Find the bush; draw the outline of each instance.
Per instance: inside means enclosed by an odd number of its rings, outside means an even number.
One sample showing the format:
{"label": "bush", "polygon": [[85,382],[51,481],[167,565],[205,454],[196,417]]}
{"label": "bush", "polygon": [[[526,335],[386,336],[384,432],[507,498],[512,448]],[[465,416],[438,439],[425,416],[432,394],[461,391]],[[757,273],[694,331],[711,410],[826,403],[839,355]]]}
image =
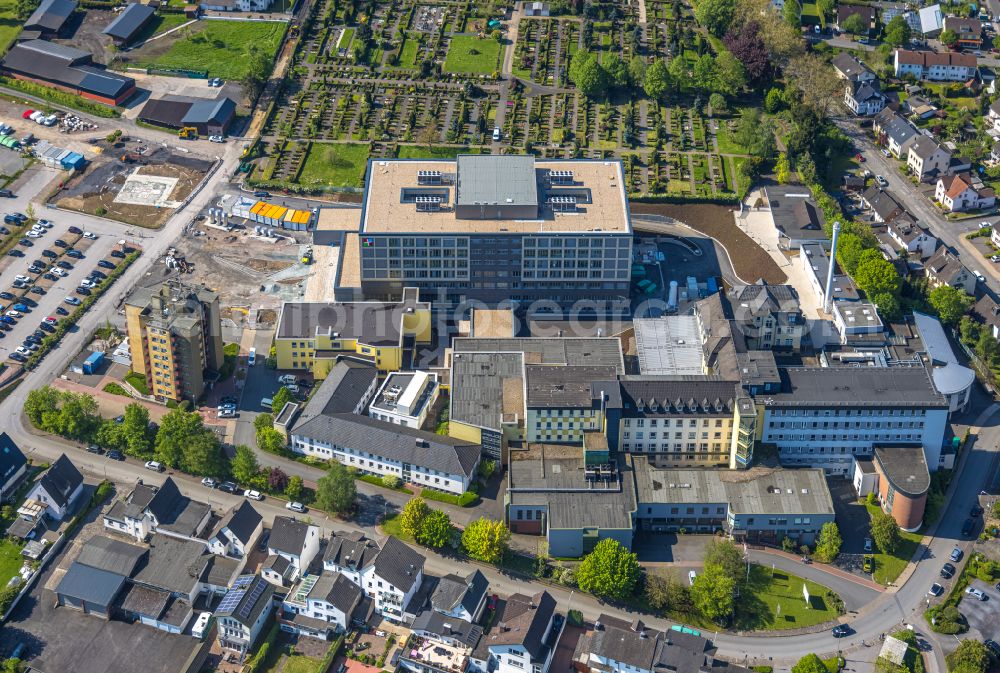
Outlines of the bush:
{"label": "bush", "polygon": [[583,617],[582,613],[578,610],[569,610],[567,614],[567,620],[570,625],[579,627],[583,625]]}
{"label": "bush", "polygon": [[392,489],[397,489],[401,487],[403,482],[401,478],[397,476],[393,475],[384,475],[382,478],[382,484],[386,487]]}
{"label": "bush", "polygon": [[18,578],[16,582],[4,588],[0,593],[0,615],[3,615],[7,613],[21,589],[23,582]]}
{"label": "bush", "polygon": [[103,389],[106,392],[119,396],[132,397],[121,385],[112,382],[107,384]]}
{"label": "bush", "polygon": [[468,507],[479,502],[479,495],[470,491],[464,493],[459,496],[430,489],[423,489],[419,495],[427,500],[432,500],[451,504],[463,507]]}
{"label": "bush", "polygon": [[925,612],[925,616],[935,632],[947,635],[952,635],[963,633],[968,630],[968,625],[965,618],[957,608],[952,605],[943,605],[941,606],[932,608]]}

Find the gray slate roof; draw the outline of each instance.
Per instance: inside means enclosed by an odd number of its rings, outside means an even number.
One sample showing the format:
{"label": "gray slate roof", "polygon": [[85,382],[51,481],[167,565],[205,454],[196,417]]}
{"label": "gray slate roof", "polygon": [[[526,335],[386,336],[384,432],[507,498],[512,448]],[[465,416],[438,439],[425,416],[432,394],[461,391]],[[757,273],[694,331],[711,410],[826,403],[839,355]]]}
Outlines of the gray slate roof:
{"label": "gray slate roof", "polygon": [[284,516],[276,516],[272,525],[271,533],[268,544],[268,548],[298,556],[302,551],[311,525],[290,517]]}
{"label": "gray slate roof", "polygon": [[228,97],[221,96],[215,100],[200,100],[193,103],[181,121],[186,124],[211,123],[223,124],[231,119],[236,113],[236,103]]}
{"label": "gray slate roof", "polygon": [[511,596],[503,602],[494,621],[494,625],[489,634],[485,634],[481,642],[486,646],[511,645],[523,645],[534,661],[541,661],[548,648],[544,643],[545,631],[556,608],[556,602],[547,591],[542,591],[532,596],[527,596],[519,593]]}
{"label": "gray slate roof", "polygon": [[299,417],[298,422],[300,424],[311,418],[324,414],[353,413],[378,376],[377,369],[371,364],[348,358],[344,358],[337,362],[313,394]]}
{"label": "gray slate roof", "polygon": [[[296,425],[292,431],[294,435],[367,452],[387,459],[400,461],[454,475],[462,475],[471,478],[481,455],[479,446],[449,437],[405,427],[354,414],[319,415]],[[426,446],[417,446],[417,441],[422,441]]]}
{"label": "gray slate roof", "polygon": [[68,504],[69,498],[73,493],[83,482],[83,476],[66,455],[62,454],[41,477],[38,482],[56,505],[63,508]]}
{"label": "gray slate roof", "polygon": [[417,615],[410,626],[413,631],[421,631],[441,637],[445,637],[456,640],[471,648],[475,647],[483,636],[483,628],[464,620],[445,616],[433,610],[425,610]]}
{"label": "gray slate roof", "polygon": [[359,532],[334,531],[328,543],[324,556],[324,563],[330,563],[343,568],[362,569],[372,564],[380,550],[379,545],[373,540],[367,538]]}
{"label": "gray slate roof", "polygon": [[488,581],[482,573],[477,569],[468,576],[464,577],[452,574],[441,577],[431,595],[431,604],[434,609],[441,612],[453,612],[461,605],[468,613],[473,614],[485,595],[489,585]]}
{"label": "gray slate roof", "polygon": [[426,558],[418,552],[396,538],[388,537],[374,561],[374,573],[405,593],[412,587],[416,580],[416,576],[423,568]]}
{"label": "gray slate roof", "polygon": [[226,528],[244,545],[248,545],[251,541],[251,536],[262,520],[261,516],[253,507],[248,500],[243,500],[239,507],[233,510],[228,519],[222,523],[222,527]]}
{"label": "gray slate roof", "polygon": [[6,432],[0,433],[0,486],[5,485],[17,471],[26,465],[27,460],[23,453]]}
{"label": "gray slate roof", "polygon": [[7,53],[2,62],[3,68],[11,71],[47,81],[77,88],[88,93],[117,98],[136,85],[134,79],[96,67],[91,62],[91,55],[80,50],[42,40],[29,40],[15,45]]}
{"label": "gray slate roof", "polygon": [[349,621],[354,611],[361,602],[364,595],[361,588],[339,573],[323,573],[310,590],[309,597],[315,600],[322,600],[332,605],[346,616]]}
{"label": "gray slate roof", "polygon": [[34,29],[41,29],[53,32],[59,31],[76,8],[78,3],[74,0],[43,0],[24,24],[25,28]]}

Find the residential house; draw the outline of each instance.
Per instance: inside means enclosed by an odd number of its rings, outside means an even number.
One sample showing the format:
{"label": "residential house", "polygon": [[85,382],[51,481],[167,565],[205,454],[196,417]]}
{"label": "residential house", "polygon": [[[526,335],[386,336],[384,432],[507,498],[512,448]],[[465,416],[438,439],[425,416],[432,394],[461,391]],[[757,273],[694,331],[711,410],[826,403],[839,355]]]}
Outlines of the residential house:
{"label": "residential house", "polygon": [[246,556],[254,540],[256,540],[263,530],[263,520],[261,516],[247,500],[243,500],[240,505],[232,510],[209,540],[209,550],[214,554],[240,559]]}
{"label": "residential house", "polygon": [[984,295],[977,300],[971,312],[983,323],[984,329],[988,329],[994,338],[1000,340],[1000,305],[987,295]]}
{"label": "residential house", "polygon": [[554,650],[554,645],[561,633],[561,625],[558,633],[553,633],[556,602],[548,592],[542,591],[531,596],[516,593],[500,603],[494,621],[495,627],[482,637],[471,656],[472,661],[478,670],[499,673],[548,673]]}
{"label": "residential house", "polygon": [[877,22],[876,7],[869,5],[856,5],[838,4],[837,9],[836,26],[838,30],[843,31],[845,23],[850,16],[855,15],[860,16],[868,30],[867,36],[871,36],[877,27]]}
{"label": "residential house", "polygon": [[809,188],[801,185],[767,185],[762,191],[779,237],[779,247],[788,250],[798,249],[803,243],[827,241],[827,237],[823,227],[825,220],[822,210],[818,207]]}
{"label": "residential house", "polygon": [[877,83],[878,79],[877,75],[848,52],[842,51],[835,56],[831,61],[835,71],[839,77],[850,82],[856,82]]}
{"label": "residential house", "polygon": [[348,577],[351,581],[360,586],[364,584],[364,576],[369,573],[371,567],[381,548],[375,541],[367,538],[360,532],[352,532],[334,531],[328,541],[323,560],[324,571],[330,573],[339,573]]}
{"label": "residential house", "polygon": [[907,166],[909,171],[921,181],[944,174],[949,167],[951,160],[951,153],[944,147],[927,136],[920,135],[912,142],[907,155]]}
{"label": "residential house", "polygon": [[238,578],[222,600],[215,612],[217,623],[219,646],[245,656],[252,649],[270,617],[274,607],[273,601],[274,587],[258,575],[243,575]]}
{"label": "residential house", "polygon": [[944,16],[939,3],[919,9],[917,12],[909,12],[906,18],[913,32],[918,34],[925,38],[933,38],[939,36],[943,29]]}
{"label": "residential house", "polygon": [[873,116],[880,112],[886,107],[887,101],[886,97],[878,88],[877,83],[863,82],[849,82],[845,87],[844,104],[857,116]]}
{"label": "residential house", "polygon": [[433,610],[448,618],[453,618],[470,622],[477,622],[486,604],[489,582],[479,570],[475,570],[465,577],[453,574],[439,578],[430,598],[431,606]]}
{"label": "residential house", "polygon": [[991,229],[990,238],[991,243],[995,246],[1000,248],[1000,229],[997,225],[993,225]]}
{"label": "residential house", "polygon": [[887,225],[887,232],[890,238],[902,249],[923,259],[932,255],[937,246],[937,238],[907,215],[893,218]]}
{"label": "residential house", "polygon": [[977,64],[976,57],[970,54],[954,52],[942,52],[914,51],[902,49],[897,49],[894,58],[894,73],[897,78],[902,78],[908,75],[918,80],[965,82],[976,77],[977,73]]}
{"label": "residential house", "polygon": [[800,307],[799,298],[795,288],[789,285],[752,284],[733,291],[730,303],[732,307],[733,319],[738,324],[748,350],[770,350],[775,349],[797,351],[801,348],[802,341],[809,331]]}
{"label": "residential house", "polygon": [[325,640],[333,634],[344,632],[352,626],[362,626],[367,622],[372,606],[360,587],[340,573],[324,573],[318,576],[307,576],[285,599],[282,605],[281,629],[289,632]]}
{"label": "residential house", "polygon": [[0,498],[8,499],[27,472],[27,459],[8,434],[4,431],[0,436]]}
{"label": "residential house", "polygon": [[306,573],[319,550],[320,536],[320,530],[318,526],[285,516],[276,516],[273,522],[270,536],[268,542],[268,554],[286,557],[294,567],[293,578]]}
{"label": "residential house", "polygon": [[889,221],[905,212],[902,207],[896,200],[880,187],[873,185],[861,195],[861,199],[862,205],[872,211],[873,218],[876,222],[883,223]]}
{"label": "residential house", "polygon": [[27,495],[25,500],[31,500],[44,504],[45,508],[45,514],[54,521],[61,521],[72,509],[77,500],[82,493],[84,484],[83,476],[66,455],[62,454],[35,483]]}
{"label": "residential house", "polygon": [[993,189],[985,186],[982,182],[968,173],[945,176],[938,178],[935,193],[935,199],[946,212],[962,212],[992,208],[996,202],[996,196]]}
{"label": "residential house", "polygon": [[420,587],[423,580],[423,568],[426,558],[404,543],[393,537],[388,537],[370,567],[364,574],[362,589],[375,603],[375,610],[385,618],[395,622],[402,622],[416,614],[421,606],[410,607],[411,600]]}
{"label": "residential house", "polygon": [[908,97],[901,107],[910,114],[910,118],[927,119],[931,117],[937,112],[938,108],[928,99],[918,94],[915,94]]}
{"label": "residential house", "polygon": [[401,670],[411,673],[461,673],[475,670],[470,661],[470,656],[482,637],[483,628],[463,620],[445,617],[435,611],[424,611],[416,617],[411,627],[413,632],[404,645],[399,660]]}
{"label": "residential house", "polygon": [[996,142],[998,143],[994,143],[991,149],[989,160],[991,164],[995,164],[1000,163],[1000,142]]}
{"label": "residential house", "polygon": [[944,29],[954,32],[957,36],[956,46],[961,48],[977,50],[981,48],[983,43],[982,36],[983,27],[982,22],[974,18],[966,18],[954,16],[949,16],[944,19],[943,25]]}
{"label": "residential house", "polygon": [[962,289],[970,295],[974,295],[977,279],[973,273],[961,263],[957,256],[951,254],[943,245],[924,265],[926,274],[932,289],[941,285],[947,285]]}
{"label": "residential house", "polygon": [[207,504],[195,501],[181,494],[172,478],[168,477],[159,488],[140,481],[127,497],[116,502],[103,516],[104,527],[135,537],[139,542],[146,539],[153,533],[160,530],[183,537],[197,537],[210,520],[211,509]]}
{"label": "residential house", "polygon": [[612,616],[600,615],[591,631],[584,633],[578,641],[572,658],[574,670],[580,673],[655,673],[661,671],[670,671],[678,673],[695,673],[711,671],[715,673],[749,673],[749,669],[714,658],[716,649],[709,640],[693,632],[678,630],[661,632],[648,628],[640,619],[630,623]]}
{"label": "residential house", "polygon": [[265,580],[277,587],[282,588],[287,588],[291,586],[295,576],[296,570],[289,559],[283,556],[272,554],[267,557],[261,566],[260,573]]}
{"label": "residential house", "polygon": [[987,127],[1000,132],[1000,99],[990,104],[986,115]]}
{"label": "residential house", "polygon": [[897,158],[905,157],[908,145],[919,133],[915,126],[907,120],[889,109],[885,109],[873,119],[873,129],[878,143],[885,147],[890,154]]}

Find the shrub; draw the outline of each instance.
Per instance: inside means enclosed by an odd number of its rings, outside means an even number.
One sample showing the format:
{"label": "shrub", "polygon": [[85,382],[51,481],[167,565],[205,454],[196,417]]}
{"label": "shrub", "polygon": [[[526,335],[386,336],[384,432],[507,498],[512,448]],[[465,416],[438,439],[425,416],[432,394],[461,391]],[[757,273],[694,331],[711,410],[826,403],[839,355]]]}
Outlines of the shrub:
{"label": "shrub", "polygon": [[382,482],[385,487],[392,489],[397,489],[401,487],[403,482],[401,478],[397,476],[393,475],[384,475],[382,478]]}
{"label": "shrub", "polygon": [[427,500],[432,500],[451,504],[463,507],[468,507],[478,502],[479,498],[478,494],[469,491],[464,493],[459,496],[430,489],[423,489],[419,495]]}

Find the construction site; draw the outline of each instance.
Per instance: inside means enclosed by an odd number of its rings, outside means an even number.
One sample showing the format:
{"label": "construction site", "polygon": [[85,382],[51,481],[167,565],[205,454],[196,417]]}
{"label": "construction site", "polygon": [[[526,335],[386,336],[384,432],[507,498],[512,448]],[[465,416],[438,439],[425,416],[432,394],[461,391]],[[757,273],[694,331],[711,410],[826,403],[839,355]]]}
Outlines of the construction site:
{"label": "construction site", "polygon": [[58,207],[109,218],[125,223],[152,229],[161,227],[207,176],[213,165],[212,161],[184,154],[175,153],[166,148],[139,148],[143,152],[113,147],[94,159],[86,171],[72,178],[52,199]]}

